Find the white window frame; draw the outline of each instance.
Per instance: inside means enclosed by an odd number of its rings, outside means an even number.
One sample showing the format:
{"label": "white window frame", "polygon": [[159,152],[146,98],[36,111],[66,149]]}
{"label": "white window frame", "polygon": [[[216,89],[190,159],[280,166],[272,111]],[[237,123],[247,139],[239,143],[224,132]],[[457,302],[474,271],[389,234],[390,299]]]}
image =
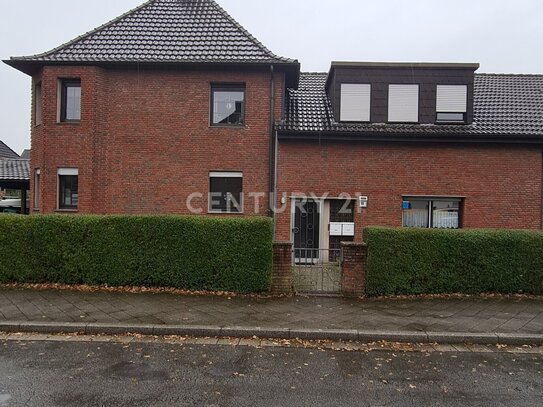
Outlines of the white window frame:
{"label": "white window frame", "polygon": [[[468,94],[468,85],[436,85],[436,122],[440,122],[445,123],[449,122],[454,123],[465,123],[467,120]],[[457,116],[460,115],[462,119],[450,116]]]}
{"label": "white window frame", "polygon": [[242,189],[240,195],[240,202],[238,202],[241,210],[239,212],[231,211],[226,211],[216,210],[212,209],[211,188],[211,178],[241,178],[243,181],[243,172],[213,171],[209,173],[208,182],[208,213],[213,214],[238,215],[242,215],[244,212],[243,182],[242,180]]}
{"label": "white window frame", "polygon": [[[75,209],[61,208],[60,205],[60,176],[79,176],[78,168],[57,168],[57,184],[56,205],[57,211],[77,211],[79,208]],[[79,181],[78,179],[78,208],[79,206]]]}

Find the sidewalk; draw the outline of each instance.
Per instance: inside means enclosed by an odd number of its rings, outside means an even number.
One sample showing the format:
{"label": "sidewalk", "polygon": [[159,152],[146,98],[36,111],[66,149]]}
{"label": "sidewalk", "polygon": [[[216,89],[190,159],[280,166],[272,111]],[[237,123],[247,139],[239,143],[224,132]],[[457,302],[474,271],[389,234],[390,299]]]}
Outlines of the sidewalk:
{"label": "sidewalk", "polygon": [[360,300],[318,297],[261,298],[201,296],[179,296],[167,293],[151,294],[0,289],[0,331],[67,332],[165,334],[220,336],[252,336],[284,338],[383,340],[453,343],[469,341],[475,343],[543,344],[543,300],[533,299],[477,298],[425,299],[376,299]]}

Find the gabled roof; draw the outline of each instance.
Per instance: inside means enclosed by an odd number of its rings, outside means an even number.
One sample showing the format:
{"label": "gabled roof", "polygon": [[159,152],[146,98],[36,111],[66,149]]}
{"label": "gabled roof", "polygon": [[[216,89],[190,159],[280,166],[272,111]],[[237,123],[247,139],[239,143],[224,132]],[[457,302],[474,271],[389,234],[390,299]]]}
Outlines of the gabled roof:
{"label": "gabled roof", "polygon": [[287,118],[276,126],[280,134],[291,135],[306,133],[343,135],[349,138],[364,135],[377,136],[396,135],[403,138],[432,136],[447,137],[445,136],[463,137],[469,140],[482,140],[492,137],[514,138],[518,140],[531,138],[543,143],[543,75],[479,74],[475,74],[474,93],[474,122],[469,125],[398,124],[344,123],[335,122],[330,101],[324,89],[328,73],[302,73],[298,90],[288,89]]}
{"label": "gabled roof", "polygon": [[0,159],[0,180],[19,181],[24,181],[29,180],[29,160],[25,159]]}
{"label": "gabled roof", "polygon": [[0,140],[0,159],[5,158],[10,158],[14,159],[19,158],[19,157],[20,156],[4,143]]}
{"label": "gabled roof", "polygon": [[25,159],[30,159],[30,149],[26,149],[21,153],[20,158]]}
{"label": "gabled roof", "polygon": [[52,50],[38,55],[14,57],[5,62],[19,69],[26,63],[109,63],[113,62],[122,63],[130,62],[149,63],[198,63],[299,64],[296,60],[285,58],[275,55],[249,33],[213,0],[151,0],[107,23],[75,39]]}

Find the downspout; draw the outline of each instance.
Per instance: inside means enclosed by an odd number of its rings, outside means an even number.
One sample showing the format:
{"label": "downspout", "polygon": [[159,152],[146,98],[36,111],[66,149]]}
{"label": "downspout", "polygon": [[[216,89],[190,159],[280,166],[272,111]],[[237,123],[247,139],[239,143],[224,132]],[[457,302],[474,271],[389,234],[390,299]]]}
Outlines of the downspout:
{"label": "downspout", "polygon": [[277,202],[278,186],[278,135],[277,130],[274,133],[274,186],[273,193],[274,201],[272,209],[273,217],[273,234],[274,240],[276,235],[276,213],[275,206]]}
{"label": "downspout", "polygon": [[[269,129],[270,133],[269,142],[269,176],[268,185],[269,183],[268,192],[269,192],[268,196],[269,200],[268,207],[268,212],[269,216],[273,218],[274,230],[275,228],[275,211],[273,211],[273,205],[274,178],[274,144],[275,102],[275,88],[274,69],[274,65],[270,65],[270,114]],[[274,238],[275,236],[275,229],[274,231]]]}
{"label": "downspout", "polygon": [[541,158],[541,187],[540,191],[541,199],[541,228],[543,231],[543,151],[542,149]]}

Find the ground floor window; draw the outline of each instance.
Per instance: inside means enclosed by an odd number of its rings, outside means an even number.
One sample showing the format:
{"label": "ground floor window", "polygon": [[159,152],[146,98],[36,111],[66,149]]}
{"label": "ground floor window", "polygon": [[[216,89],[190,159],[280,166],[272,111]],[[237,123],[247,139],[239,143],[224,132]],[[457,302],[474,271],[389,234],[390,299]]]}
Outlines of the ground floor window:
{"label": "ground floor window", "polygon": [[418,228],[460,229],[461,221],[460,223],[461,215],[460,211],[462,198],[432,198],[410,197],[404,197],[402,206],[403,212],[403,227]]}
{"label": "ground floor window", "polygon": [[78,169],[68,168],[62,168],[58,170],[58,188],[59,202],[58,209],[77,209],[78,205]]}
{"label": "ground floor window", "polygon": [[34,203],[33,208],[37,210],[39,207],[40,195],[39,197],[40,191],[40,180],[41,174],[40,169],[35,169],[34,178]]}
{"label": "ground floor window", "polygon": [[243,174],[240,172],[210,172],[209,207],[209,212],[228,213],[243,213],[242,201],[243,181]]}

